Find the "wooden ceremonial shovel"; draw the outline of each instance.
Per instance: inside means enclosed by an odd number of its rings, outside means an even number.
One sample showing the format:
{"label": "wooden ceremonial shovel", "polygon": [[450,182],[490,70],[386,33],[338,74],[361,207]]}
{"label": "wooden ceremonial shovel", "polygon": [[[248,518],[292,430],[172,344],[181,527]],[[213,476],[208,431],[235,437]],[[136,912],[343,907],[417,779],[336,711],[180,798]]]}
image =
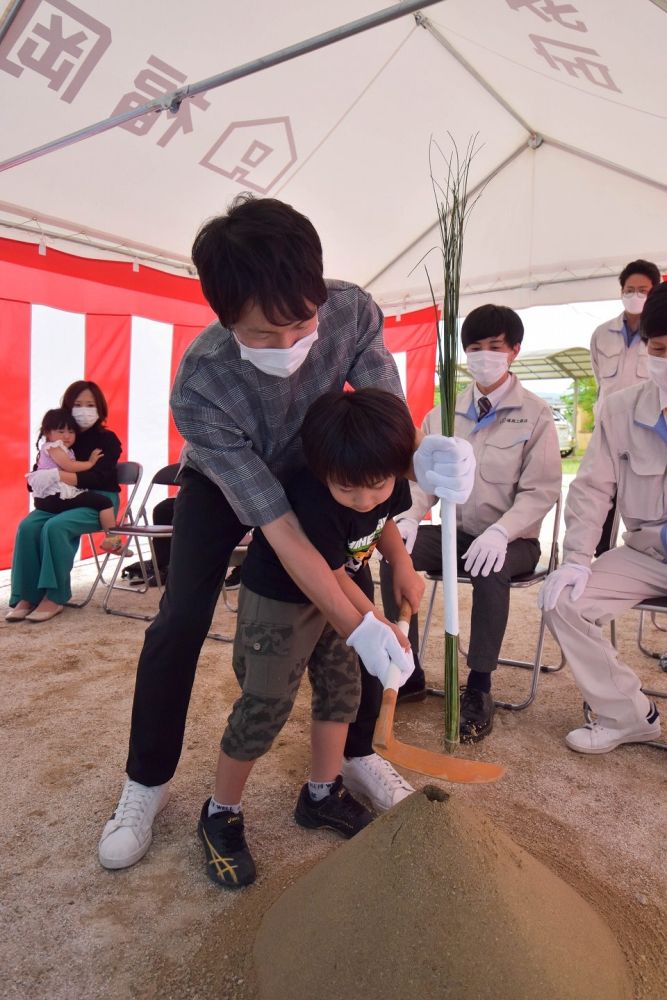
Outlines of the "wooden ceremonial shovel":
{"label": "wooden ceremonial shovel", "polygon": [[[393,731],[393,723],[400,677],[400,670],[392,663],[390,676],[384,691],[381,709],[374,731],[373,742],[373,750],[393,764],[421,773],[453,782],[464,783],[482,783],[496,781],[504,774],[505,770],[501,765],[455,757],[406,744],[394,738]],[[412,612],[409,602],[403,601],[401,605],[398,625],[402,632],[407,635]]]}

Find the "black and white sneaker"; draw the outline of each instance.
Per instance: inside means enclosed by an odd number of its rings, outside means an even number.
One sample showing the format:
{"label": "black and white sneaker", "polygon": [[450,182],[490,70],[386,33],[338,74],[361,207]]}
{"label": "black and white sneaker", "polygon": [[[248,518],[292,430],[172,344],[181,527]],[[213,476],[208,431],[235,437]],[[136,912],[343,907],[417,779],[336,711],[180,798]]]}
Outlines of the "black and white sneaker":
{"label": "black and white sneaker", "polygon": [[207,875],[215,883],[226,888],[235,889],[251,884],[256,879],[256,868],[245,839],[243,814],[225,810],[208,817],[209,798],[203,805],[198,827],[198,834],[204,846],[207,866]]}
{"label": "black and white sneaker", "polygon": [[340,774],[336,780],[329,795],[319,801],[314,801],[310,796],[307,783],[302,787],[294,813],[296,822],[303,827],[312,829],[319,828],[331,829],[347,838],[352,837],[371,822],[373,818],[372,813],[352,796],[343,784]]}

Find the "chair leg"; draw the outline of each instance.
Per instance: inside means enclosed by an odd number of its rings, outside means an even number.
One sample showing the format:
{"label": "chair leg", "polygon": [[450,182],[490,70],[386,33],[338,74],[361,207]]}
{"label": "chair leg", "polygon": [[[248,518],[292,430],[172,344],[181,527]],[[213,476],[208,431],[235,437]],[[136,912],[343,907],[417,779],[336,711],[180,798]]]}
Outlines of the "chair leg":
{"label": "chair leg", "polygon": [[433,612],[438,581],[434,579],[432,586],[426,617],[422,630],[422,636],[418,652],[419,659],[422,661],[424,656],[428,639]]}
{"label": "chair leg", "polygon": [[657,620],[657,616],[656,612],[651,612],[651,620],[654,627],[658,630],[662,632],[667,632],[667,628],[659,624]]}
{"label": "chair leg", "polygon": [[[540,673],[556,673],[563,669],[566,661],[561,649],[560,662],[557,666],[549,666],[541,662],[545,639],[546,625],[544,614],[541,614],[537,642],[533,661],[527,661],[499,657],[498,664],[532,670],[531,684],[527,698],[520,702],[507,702],[499,700],[494,701],[497,707],[512,711],[520,711],[530,706],[535,698],[538,686]],[[434,606],[437,585],[439,581],[433,581],[433,586],[430,597],[426,618],[419,650],[419,657],[422,663],[431,622]],[[430,696],[444,697],[444,690],[427,686],[426,691]],[[462,645],[460,633],[457,639],[458,652],[466,659],[468,650]]]}
{"label": "chair leg", "polygon": [[[643,643],[643,633],[645,617],[645,612],[640,610],[637,640],[637,644],[640,651],[649,657],[659,660],[662,654],[649,650]],[[655,613],[651,614],[652,623],[658,627],[655,622]],[[659,631],[665,631],[661,627]]]}
{"label": "chair leg", "polygon": [[[143,580],[141,588],[128,587],[116,583],[119,574],[127,551],[130,544],[129,536],[123,546],[114,573],[108,586],[103,603],[103,608],[106,613],[114,616],[123,617],[150,622],[154,620],[157,613],[153,614],[140,613],[111,608],[110,603],[114,590],[130,591],[135,594],[140,593],[146,593],[149,589],[149,585],[145,562],[141,548],[140,538],[135,538]],[[149,546],[154,568],[157,564],[151,538],[148,538]],[[159,573],[156,572],[156,578],[160,592],[164,589]]]}
{"label": "chair leg", "polygon": [[82,601],[77,602],[69,600],[65,606],[80,609],[86,607],[92,598],[99,584],[107,585],[104,579],[103,574],[109,560],[111,553],[107,553],[101,562],[95,547],[93,535],[89,534],[87,537],[89,538],[95,561],[97,572],[95,577],[85,597]]}

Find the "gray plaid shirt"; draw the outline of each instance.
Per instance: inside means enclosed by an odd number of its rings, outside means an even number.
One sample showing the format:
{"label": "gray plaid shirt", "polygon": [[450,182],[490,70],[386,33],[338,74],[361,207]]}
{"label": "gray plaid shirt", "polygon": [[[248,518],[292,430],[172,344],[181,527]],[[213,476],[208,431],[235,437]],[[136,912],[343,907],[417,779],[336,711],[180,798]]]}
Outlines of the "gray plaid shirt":
{"label": "gray plaid shirt", "polygon": [[356,388],[379,387],[404,397],[396,366],[383,341],[383,315],[370,296],[357,286],[341,281],[327,281],[328,299],[318,311],[318,338],[300,369],[287,378],[266,375],[242,358],[231,332],[215,322],[198,336],[183,356],[173,387],[170,403],[176,425],[187,443],[181,460],[211,479],[220,489],[243,524],[262,527],[292,509],[280,483],[304,464],[299,431],[308,406],[327,390],[342,389],[346,381]]}

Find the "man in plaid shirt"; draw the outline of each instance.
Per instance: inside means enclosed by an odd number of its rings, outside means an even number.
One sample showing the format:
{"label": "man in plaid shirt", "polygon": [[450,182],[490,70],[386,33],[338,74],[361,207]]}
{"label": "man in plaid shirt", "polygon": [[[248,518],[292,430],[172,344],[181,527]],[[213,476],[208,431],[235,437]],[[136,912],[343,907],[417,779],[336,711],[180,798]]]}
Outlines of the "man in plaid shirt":
{"label": "man in plaid shirt", "polygon": [[[118,806],[99,843],[99,859],[106,868],[128,868],[145,854],[151,842],[153,820],[169,799],[169,783],[180,757],[187,711],[199,653],[210,625],[230,555],[250,527],[259,526],[291,577],[362,659],[362,702],[345,749],[348,761],[362,760],[369,783],[367,793],[377,808],[387,808],[412,790],[388,763],[373,755],[370,740],[382,690],[377,678],[385,674],[389,660],[410,657],[400,633],[370,613],[363,618],[344,595],[327,563],[305,537],[280,483],[303,465],[299,429],[309,405],[323,393],[344,386],[382,388],[403,396],[397,369],[383,342],[383,316],[371,297],[355,284],[324,280],[321,241],[309,220],[280,200],[237,197],[227,214],[208,221],[195,238],[193,256],[205,296],[220,320],[203,331],[183,357],[170,398],[174,419],[185,440],[167,587],[157,617],[148,629],[137,672],[126,783]],[[466,443],[431,435],[420,446],[420,468],[425,470],[424,488],[460,503],[468,497],[474,474],[474,460]],[[393,577],[397,598],[406,597],[416,611],[420,598],[412,575],[402,581],[400,573]]]}

